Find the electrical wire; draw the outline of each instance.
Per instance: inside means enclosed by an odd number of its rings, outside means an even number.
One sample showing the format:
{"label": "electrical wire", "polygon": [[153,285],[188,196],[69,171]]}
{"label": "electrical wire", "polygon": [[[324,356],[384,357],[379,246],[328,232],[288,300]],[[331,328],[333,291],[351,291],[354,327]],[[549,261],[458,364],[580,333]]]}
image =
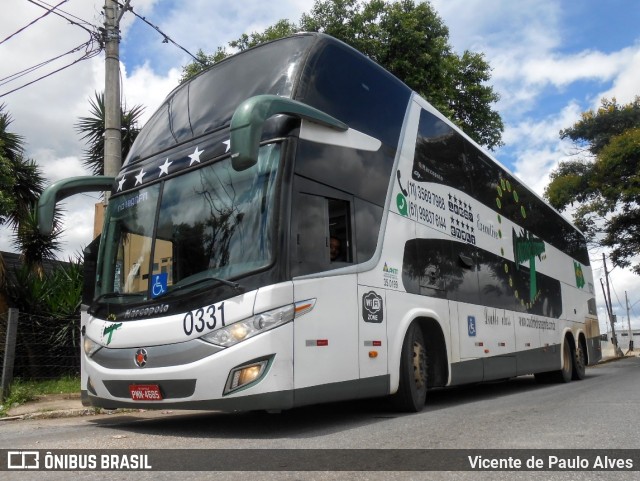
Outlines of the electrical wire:
{"label": "electrical wire", "polygon": [[0,78],[0,86],[4,85],[11,82],[36,70],[48,64],[65,56],[76,52],[81,50],[87,47],[88,42],[86,42],[64,53],[40,63],[32,66],[3,78]]}
{"label": "electrical wire", "polygon": [[[99,29],[99,27],[83,19],[63,10],[58,8],[57,11],[58,12],[67,16],[67,17],[71,17],[77,20],[83,24],[91,27],[95,29]],[[38,0],[39,2],[40,3],[50,7],[51,5],[46,2],[43,0]],[[41,8],[45,8],[40,5],[37,5],[43,7]],[[65,19],[69,20],[68,18]]]}
{"label": "electrical wire", "polygon": [[4,43],[13,37],[22,32],[37,22],[51,13],[61,5],[67,2],[69,0],[64,0],[55,6],[51,6],[51,8],[47,10],[44,14],[37,18],[32,21],[28,24],[18,30],[1,41],[0,40],[0,45]]}
{"label": "electrical wire", "polygon": [[[0,98],[4,97],[12,93],[22,89],[37,82],[76,64],[83,60],[86,60],[94,57],[98,55],[102,49],[101,47],[96,49],[91,47],[94,43],[93,39],[77,47],[67,54],[79,51],[85,48],[85,52],[82,56],[66,65],[59,68],[37,78],[20,86],[6,92],[0,94]],[[43,62],[43,66],[51,62],[56,59],[50,59],[50,60]]]}
{"label": "electrical wire", "polygon": [[118,2],[116,2],[119,6],[125,10],[129,10],[132,14],[157,31],[163,38],[163,43],[171,43],[182,50],[186,53],[197,62],[202,65],[206,65],[203,61],[195,56],[184,47],[177,43],[166,34],[160,30],[160,28],[149,21],[144,17],[136,13],[131,6],[127,5],[123,5]]}
{"label": "electrical wire", "polygon": [[[95,36],[95,32],[86,27],[85,24],[95,29],[99,28],[92,24],[73,15],[60,11],[54,9],[51,12],[67,21],[71,24],[77,26],[88,32],[91,36]],[[47,9],[48,4],[41,0],[26,0],[29,2],[43,9]],[[78,19],[81,23],[75,22],[72,18]],[[41,3],[45,3],[44,7]]]}
{"label": "electrical wire", "polygon": [[[63,70],[83,60],[86,60],[94,57],[102,51],[103,45],[100,35],[96,30],[91,30],[84,25],[99,29],[90,23],[74,15],[57,8],[68,0],[65,0],[57,5],[53,6],[42,0],[26,0],[31,3],[46,10],[46,13],[41,17],[8,37],[3,42],[14,36],[48,14],[52,13],[64,19],[71,24],[81,28],[89,33],[90,39],[76,47],[64,53],[44,61],[8,76],[0,79],[0,86],[5,85],[37,70],[61,58],[84,50],[84,54],[70,63],[37,78],[20,86],[6,92],[0,94],[0,98],[17,91]],[[97,42],[98,46],[94,46]]]}

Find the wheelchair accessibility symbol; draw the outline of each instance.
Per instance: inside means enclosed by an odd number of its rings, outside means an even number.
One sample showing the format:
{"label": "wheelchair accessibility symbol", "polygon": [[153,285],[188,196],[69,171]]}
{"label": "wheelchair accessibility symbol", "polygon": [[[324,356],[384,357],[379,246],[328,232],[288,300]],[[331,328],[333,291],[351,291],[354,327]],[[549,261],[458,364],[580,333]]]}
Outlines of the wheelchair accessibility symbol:
{"label": "wheelchair accessibility symbol", "polygon": [[168,273],[164,273],[156,274],[152,275],[152,285],[151,290],[152,298],[158,297],[163,294],[167,291]]}
{"label": "wheelchair accessibility symbol", "polygon": [[476,335],[476,321],[474,316],[468,316],[468,333],[469,337],[475,337]]}

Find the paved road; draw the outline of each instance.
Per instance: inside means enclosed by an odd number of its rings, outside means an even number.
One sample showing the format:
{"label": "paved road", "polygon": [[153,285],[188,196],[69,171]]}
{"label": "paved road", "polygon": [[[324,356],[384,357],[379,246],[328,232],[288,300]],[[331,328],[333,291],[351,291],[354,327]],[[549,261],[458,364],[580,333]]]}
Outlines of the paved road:
{"label": "paved road", "polygon": [[[278,414],[256,413],[232,414],[153,411],[64,419],[5,422],[0,425],[0,449],[126,449],[137,453],[140,449],[179,448],[189,451],[199,449],[260,449],[269,448],[292,449],[505,449],[591,449],[604,450],[639,449],[640,358],[628,358],[588,369],[586,380],[562,385],[537,385],[531,375],[506,382],[431,392],[425,411],[412,415],[394,413],[383,401],[347,403],[304,408]],[[442,472],[433,474],[418,472],[359,472],[355,473],[299,472],[273,472],[269,473],[251,473],[251,479],[362,479],[366,480],[413,479],[549,479],[550,472]],[[587,472],[553,473],[554,479],[633,479],[639,472]],[[10,479],[68,479],[69,473],[1,473],[0,477]],[[137,473],[137,479],[175,479],[175,472]],[[211,479],[229,480],[250,474],[223,472],[209,475]],[[179,473],[180,480],[202,479],[204,473]],[[105,479],[105,473],[82,473],[90,479]],[[123,473],[108,473],[108,479],[126,479]]]}

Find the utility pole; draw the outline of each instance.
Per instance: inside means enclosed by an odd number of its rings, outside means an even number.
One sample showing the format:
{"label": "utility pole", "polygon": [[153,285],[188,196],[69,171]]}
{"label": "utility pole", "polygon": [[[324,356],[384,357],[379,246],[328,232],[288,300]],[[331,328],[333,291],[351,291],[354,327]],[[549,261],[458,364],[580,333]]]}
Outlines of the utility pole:
{"label": "utility pole", "polygon": [[[607,267],[605,254],[603,252],[603,261],[605,276],[607,293],[606,291],[605,295],[605,299],[607,306],[610,321],[612,332],[612,342],[614,350],[616,356],[621,356],[622,354],[618,346],[617,337],[615,332],[614,319],[612,308],[610,290],[609,279],[609,275]],[[603,288],[604,291],[604,285]]]}
{"label": "utility pole", "polygon": [[[120,34],[119,24],[124,13],[128,8],[131,0],[127,0],[121,10],[116,0],[105,0],[104,13],[105,17],[104,30],[105,54],[105,127],[104,150],[104,175],[115,177],[119,171],[122,162],[121,155],[121,102],[119,52]],[[108,200],[108,194],[105,194],[105,204]]]}
{"label": "utility pole", "polygon": [[634,346],[631,327],[630,320],[630,308],[628,300],[627,291],[625,291],[625,301],[627,313],[628,327],[629,343],[628,352],[632,352],[634,350]]}

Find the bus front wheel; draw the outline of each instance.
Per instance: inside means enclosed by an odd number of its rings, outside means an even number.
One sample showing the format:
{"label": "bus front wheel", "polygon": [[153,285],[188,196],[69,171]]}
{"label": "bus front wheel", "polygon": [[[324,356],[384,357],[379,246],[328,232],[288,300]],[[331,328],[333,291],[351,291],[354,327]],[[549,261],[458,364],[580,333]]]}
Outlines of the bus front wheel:
{"label": "bus front wheel", "polygon": [[418,412],[422,410],[426,402],[427,382],[427,354],[423,334],[418,324],[414,322],[409,328],[404,340],[401,354],[399,387],[397,393],[392,398],[394,406],[399,410],[407,412]]}

